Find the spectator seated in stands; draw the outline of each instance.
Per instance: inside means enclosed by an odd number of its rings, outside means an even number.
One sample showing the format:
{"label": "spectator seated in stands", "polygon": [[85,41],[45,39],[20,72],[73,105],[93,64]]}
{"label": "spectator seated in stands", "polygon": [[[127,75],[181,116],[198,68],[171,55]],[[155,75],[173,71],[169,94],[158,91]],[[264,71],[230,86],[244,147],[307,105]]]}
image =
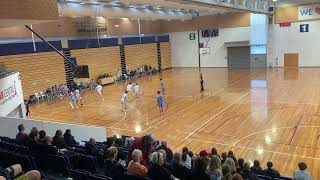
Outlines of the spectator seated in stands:
{"label": "spectator seated in stands", "polygon": [[195,160],[194,165],[190,174],[187,178],[189,180],[210,180],[210,174],[209,176],[206,172],[208,165],[209,161],[208,158],[204,157],[197,157]]}
{"label": "spectator seated in stands", "polygon": [[258,160],[254,160],[254,162],[253,166],[249,169],[256,174],[262,174],[262,172],[263,174],[262,169],[260,165],[260,162]]}
{"label": "spectator seated in stands", "polygon": [[[236,173],[234,175],[233,173],[232,180],[244,180],[244,179],[240,174]],[[251,179],[250,178],[250,180],[251,180]],[[252,180],[253,180],[253,179],[252,178]]]}
{"label": "spectator seated in stands", "polygon": [[165,150],[161,149],[157,152],[159,152],[163,154],[164,162],[163,167],[169,170],[171,167],[170,168],[170,163],[167,161],[166,157],[167,155]]}
{"label": "spectator seated in stands", "polygon": [[44,130],[40,130],[42,131],[39,131],[39,137],[38,142],[41,143],[45,144],[45,140],[46,132]]}
{"label": "spectator seated in stands", "polygon": [[14,180],[12,179],[19,180],[39,180],[41,179],[41,175],[39,171],[33,170],[28,172],[24,174],[23,174],[21,165],[17,164],[16,164],[4,169],[0,168],[0,180]]}
{"label": "spectator seated in stands", "polygon": [[105,154],[106,158],[105,163],[105,175],[112,178],[116,178],[120,176],[125,170],[124,165],[126,164],[121,164],[120,162],[116,160],[117,154],[118,152],[116,147],[110,147],[106,150]]}
{"label": "spectator seated in stands", "polygon": [[211,180],[215,180],[218,179],[218,178],[223,176],[221,166],[221,162],[220,158],[216,155],[212,155],[210,160],[209,163],[209,167],[207,171],[207,175],[208,173],[211,177]]}
{"label": "spectator seated in stands", "polygon": [[175,153],[173,157],[173,159],[170,166],[170,169],[169,169],[172,174],[177,178],[181,180],[182,180],[186,179],[190,172],[190,170],[183,166],[182,157],[181,153]]}
{"label": "spectator seated in stands", "polygon": [[244,159],[240,158],[238,160],[238,166],[236,170],[237,173],[241,172],[243,169]]}
{"label": "spectator seated in stands", "polygon": [[214,146],[211,150],[211,156],[215,155],[219,157],[220,161],[221,160],[220,155],[218,153],[216,148]]}
{"label": "spectator seated in stands", "polygon": [[132,153],[134,149],[138,149],[142,151],[142,157],[141,164],[145,166],[146,167],[148,167],[147,162],[149,161],[149,157],[151,150],[152,149],[153,149],[154,137],[153,139],[152,135],[146,135],[140,138],[136,138],[134,142],[131,146],[128,151],[128,159],[129,161],[132,160]]}
{"label": "spectator seated in stands", "polygon": [[49,136],[45,136],[44,140],[44,144],[47,145],[43,147],[45,148],[42,150],[48,154],[57,154],[59,153],[59,149],[56,147],[52,145],[52,138]]}
{"label": "spectator seated in stands", "polygon": [[234,162],[236,167],[238,166],[237,161],[237,159],[234,155],[233,151],[228,151],[228,157],[233,159]]}
{"label": "spectator seated in stands", "polygon": [[16,141],[20,143],[25,144],[29,139],[29,137],[27,133],[25,133],[25,129],[23,124],[19,124],[18,127],[18,131],[19,131],[17,135],[16,136]]}
{"label": "spectator seated in stands", "polygon": [[221,164],[225,164],[223,163],[227,160],[226,159],[228,156],[226,152],[223,152],[221,155]]}
{"label": "spectator seated in stands", "polygon": [[201,150],[203,151],[200,151],[199,155],[200,157],[204,157],[209,159],[209,153],[205,150]]}
{"label": "spectator seated in stands", "polygon": [[175,178],[170,172],[169,170],[163,167],[165,161],[162,153],[158,152],[154,152],[151,154],[150,161],[150,166],[148,170],[148,177],[154,180],[174,180]]}
{"label": "spectator seated in stands", "polygon": [[146,167],[140,164],[140,163],[142,159],[142,151],[138,149],[135,149],[132,153],[132,160],[129,162],[127,170],[128,173],[136,176],[145,177],[147,176],[147,173],[148,171]]}
{"label": "spectator seated in stands", "polygon": [[90,138],[88,143],[85,144],[85,148],[88,154],[95,156],[99,154],[100,150],[99,149],[96,145],[96,142],[94,138]]}
{"label": "spectator seated in stands", "polygon": [[312,179],[310,173],[309,173],[306,171],[307,167],[307,165],[303,162],[299,162],[301,163],[298,163],[299,170],[296,170],[293,175],[294,180],[310,180]]}
{"label": "spectator seated in stands", "polygon": [[222,164],[226,164],[229,165],[231,170],[231,174],[237,173],[236,172],[236,166],[234,160],[232,158],[228,157],[229,158],[226,158],[225,162]]}
{"label": "spectator seated in stands", "polygon": [[257,179],[256,173],[255,175],[250,169],[250,163],[249,161],[245,161],[243,164],[243,169],[240,173],[240,174],[244,179],[248,179],[253,180]]}
{"label": "spectator seated in stands", "polygon": [[62,132],[59,128],[56,132],[54,138],[53,136],[53,140],[52,144],[58,148],[61,149],[66,149],[67,147],[66,143],[65,143],[63,135],[62,137]]}
{"label": "spectator seated in stands", "polygon": [[221,168],[222,168],[223,179],[222,177],[223,180],[228,180],[232,179],[232,172],[231,167],[227,164],[224,163]]}
{"label": "spectator seated in stands", "polygon": [[158,151],[162,149],[166,152],[166,160],[167,162],[171,162],[173,157],[173,154],[171,149],[167,147],[167,142],[165,141],[161,141],[161,145],[159,147],[158,146],[156,150]]}
{"label": "spectator seated in stands", "polygon": [[74,136],[72,136],[71,131],[70,129],[67,129],[64,134],[64,136],[63,134],[64,140],[67,146],[77,145],[78,144],[74,138]]}
{"label": "spectator seated in stands", "polygon": [[268,163],[267,161],[267,169],[264,169],[263,172],[265,175],[275,177],[280,177],[280,174],[277,170],[273,169],[273,164],[270,160]]}
{"label": "spectator seated in stands", "polygon": [[192,160],[188,153],[189,151],[187,147],[184,147],[182,150],[182,158],[183,164],[186,168],[190,169],[192,168],[192,164],[191,162]]}
{"label": "spectator seated in stands", "polygon": [[83,82],[81,81],[79,84],[79,89],[81,90],[85,89],[85,86]]}

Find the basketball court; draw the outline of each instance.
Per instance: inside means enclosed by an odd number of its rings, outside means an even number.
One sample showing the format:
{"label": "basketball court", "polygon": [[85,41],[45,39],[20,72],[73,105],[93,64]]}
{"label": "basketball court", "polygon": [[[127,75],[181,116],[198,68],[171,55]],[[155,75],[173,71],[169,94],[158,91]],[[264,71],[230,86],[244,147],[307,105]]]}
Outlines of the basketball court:
{"label": "basketball court", "polygon": [[[50,137],[57,128],[66,129],[75,126],[73,131],[84,142],[91,136],[102,141],[107,137],[115,135],[119,137],[123,135],[136,137],[151,133],[158,140],[166,140],[173,152],[180,152],[185,146],[195,153],[215,147],[219,154],[232,150],[237,158],[243,158],[250,161],[259,160],[263,169],[268,161],[272,161],[275,169],[280,171],[281,175],[291,177],[299,162],[305,162],[314,179],[320,179],[320,57],[319,53],[320,41],[320,5],[318,0],[188,0],[118,0],[23,0],[4,1],[0,2],[0,48],[0,73],[16,73],[14,77],[0,84],[0,119],[3,125],[0,129],[0,136],[16,137],[3,132],[16,132],[6,127],[15,127],[18,122],[30,127],[36,127],[46,129]],[[88,86],[92,83],[103,85],[102,98],[97,99],[95,90],[85,89],[82,93],[83,106],[74,109],[70,108],[70,99],[80,82]],[[138,83],[142,93],[141,98],[128,93],[127,111],[121,111],[121,98],[129,82]],[[164,113],[160,114],[157,104],[157,92],[160,88],[161,77],[166,86]],[[151,75],[125,80],[132,74],[138,73],[144,74],[155,73]],[[202,73],[204,81],[204,91],[200,93],[200,77]],[[10,97],[5,97],[5,92],[17,88],[19,93],[11,91]],[[62,92],[58,92],[61,86],[67,89],[62,99]],[[29,102],[31,115],[27,117],[27,107]],[[88,132],[82,130],[88,127]]]}
{"label": "basketball court", "polygon": [[153,133],[157,139],[166,139],[174,151],[180,151],[185,145],[195,152],[214,147],[218,148],[219,152],[233,150],[236,155],[252,161],[258,159],[264,164],[269,160],[273,161],[275,165],[285,175],[290,176],[299,161],[304,161],[308,163],[314,178],[318,177],[316,172],[320,164],[319,160],[319,98],[316,94],[320,91],[318,87],[319,68],[281,69],[267,70],[263,69],[249,70],[237,70],[202,68],[205,81],[205,93],[199,93],[198,69],[189,68],[172,69],[164,71],[162,76],[168,87],[165,112],[161,117],[156,106],[156,94],[155,89],[159,88],[159,76],[153,76],[151,80],[141,79],[137,80],[143,92],[143,96],[138,99],[129,95],[128,112],[124,113],[120,111],[120,97],[125,87],[123,83],[105,86],[103,91],[104,101],[96,101],[93,93],[86,91],[84,98],[85,105],[77,110],[69,110],[68,99],[60,101],[40,104],[31,107],[32,118],[53,121],[102,126],[106,127],[108,134],[137,136],[147,133]]}

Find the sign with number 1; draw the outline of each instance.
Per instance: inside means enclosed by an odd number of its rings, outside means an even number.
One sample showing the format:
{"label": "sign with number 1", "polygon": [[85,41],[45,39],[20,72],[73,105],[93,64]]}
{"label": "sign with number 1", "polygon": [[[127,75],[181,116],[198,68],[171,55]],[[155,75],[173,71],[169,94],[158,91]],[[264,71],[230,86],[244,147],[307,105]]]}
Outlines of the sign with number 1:
{"label": "sign with number 1", "polygon": [[301,24],[300,27],[300,32],[309,32],[309,24]]}

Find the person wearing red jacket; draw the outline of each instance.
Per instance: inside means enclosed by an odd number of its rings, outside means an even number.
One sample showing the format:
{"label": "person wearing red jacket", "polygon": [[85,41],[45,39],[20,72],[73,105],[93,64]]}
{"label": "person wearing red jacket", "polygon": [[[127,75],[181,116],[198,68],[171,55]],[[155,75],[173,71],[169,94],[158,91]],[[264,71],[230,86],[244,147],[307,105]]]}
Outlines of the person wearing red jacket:
{"label": "person wearing red jacket", "polygon": [[153,137],[151,136],[153,135],[145,135],[145,136],[138,138],[136,138],[134,142],[131,146],[128,151],[128,161],[131,161],[132,159],[132,152],[136,149],[138,149],[142,151],[142,159],[140,163],[142,165],[148,168],[149,157],[150,155],[154,150],[153,143],[155,142]]}

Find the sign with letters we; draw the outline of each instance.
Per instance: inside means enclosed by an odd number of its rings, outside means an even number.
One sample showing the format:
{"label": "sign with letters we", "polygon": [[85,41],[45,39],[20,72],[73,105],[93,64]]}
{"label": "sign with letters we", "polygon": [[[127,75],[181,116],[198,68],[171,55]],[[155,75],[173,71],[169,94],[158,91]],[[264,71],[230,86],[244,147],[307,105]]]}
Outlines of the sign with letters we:
{"label": "sign with letters we", "polygon": [[302,20],[315,19],[320,18],[320,4],[312,4],[314,5],[309,5],[299,6],[298,11],[298,20]]}

